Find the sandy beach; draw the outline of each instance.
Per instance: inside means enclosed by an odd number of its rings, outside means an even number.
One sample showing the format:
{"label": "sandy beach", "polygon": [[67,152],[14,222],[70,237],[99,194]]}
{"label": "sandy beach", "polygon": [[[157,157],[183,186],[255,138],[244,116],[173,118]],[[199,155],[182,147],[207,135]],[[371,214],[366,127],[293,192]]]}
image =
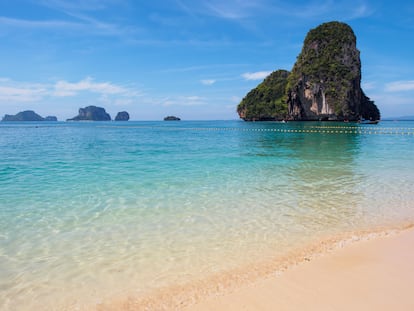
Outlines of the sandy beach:
{"label": "sandy beach", "polygon": [[271,276],[240,287],[229,293],[220,294],[208,297],[191,306],[186,307],[184,311],[231,310],[239,311],[276,310],[400,310],[414,310],[414,229],[406,230],[360,241],[336,249],[330,252],[305,261],[288,269],[280,274]]}

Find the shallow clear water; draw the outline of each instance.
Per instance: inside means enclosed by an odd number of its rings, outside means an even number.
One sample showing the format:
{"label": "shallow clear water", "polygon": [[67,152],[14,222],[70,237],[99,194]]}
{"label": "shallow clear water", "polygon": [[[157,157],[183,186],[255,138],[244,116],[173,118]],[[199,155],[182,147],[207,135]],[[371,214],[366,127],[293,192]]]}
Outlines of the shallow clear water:
{"label": "shallow clear water", "polygon": [[414,221],[414,122],[382,122],[376,126],[338,123],[248,123],[237,121],[176,122],[16,123],[0,123],[0,310],[9,310],[58,309],[75,309],[124,295],[140,296],[159,288],[178,284],[286,253],[290,249],[319,238],[343,232]]}

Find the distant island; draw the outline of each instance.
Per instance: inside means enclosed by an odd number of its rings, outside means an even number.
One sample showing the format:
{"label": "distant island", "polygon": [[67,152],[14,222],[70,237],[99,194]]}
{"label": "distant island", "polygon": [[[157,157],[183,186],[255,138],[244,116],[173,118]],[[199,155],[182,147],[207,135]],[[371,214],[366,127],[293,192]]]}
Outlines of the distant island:
{"label": "distant island", "polygon": [[[87,106],[87,107],[79,109],[79,114],[71,119],[67,119],[66,121],[111,121],[111,116],[106,112],[104,108],[93,106]],[[15,115],[11,115],[7,114],[3,117],[1,121],[7,122],[14,121],[57,121],[57,117],[51,116],[43,117],[31,110],[27,110],[18,113]],[[116,116],[115,121],[128,121],[130,117],[128,112],[124,111],[120,111]]]}
{"label": "distant island", "polygon": [[33,111],[31,110],[28,110],[17,113],[16,115],[10,115],[6,114],[2,119],[2,121],[8,122],[13,121],[17,122],[22,121],[57,121],[57,118],[54,116],[48,116],[44,118],[39,115]]}
{"label": "distant island", "polygon": [[164,121],[180,121],[181,119],[179,117],[173,116],[168,116],[164,118]]}
{"label": "distant island", "polygon": [[114,120],[117,121],[128,121],[130,117],[128,113],[129,112],[123,111],[122,112],[118,112],[118,113],[115,118]]}
{"label": "distant island", "polygon": [[237,110],[239,117],[246,121],[291,120],[307,121],[320,120],[345,121],[356,121],[362,118],[368,120],[380,120],[380,112],[376,105],[365,94],[361,88],[361,68],[360,53],[356,46],[356,37],[351,27],[344,23],[334,21],[323,24],[309,31],[304,41],[303,47],[291,71],[278,70],[269,75],[265,80],[247,94],[238,105]]}
{"label": "distant island", "polygon": [[104,108],[93,106],[87,106],[87,107],[79,109],[79,114],[73,118],[69,119],[66,120],[68,121],[111,121],[111,116],[107,113],[106,112]]}

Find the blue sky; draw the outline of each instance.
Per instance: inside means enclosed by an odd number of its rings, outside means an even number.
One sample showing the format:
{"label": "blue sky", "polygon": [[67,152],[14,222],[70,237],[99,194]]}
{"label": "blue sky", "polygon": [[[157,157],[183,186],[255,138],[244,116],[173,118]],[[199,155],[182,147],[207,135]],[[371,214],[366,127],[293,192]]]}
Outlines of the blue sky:
{"label": "blue sky", "polygon": [[383,117],[414,115],[414,5],[413,1],[341,0],[312,1],[231,0],[0,0],[0,116],[30,109],[43,116],[56,115],[60,121],[75,116],[79,108],[91,105],[103,106],[114,118],[118,111],[127,110],[133,120],[159,120],[168,115],[176,115],[186,120],[219,119],[237,119],[236,106],[249,90],[261,82],[269,72],[279,69],[291,69],[301,49],[304,38],[309,30],[324,22],[336,20],[348,23],[355,30],[362,63],[362,85],[365,92],[379,107]]}

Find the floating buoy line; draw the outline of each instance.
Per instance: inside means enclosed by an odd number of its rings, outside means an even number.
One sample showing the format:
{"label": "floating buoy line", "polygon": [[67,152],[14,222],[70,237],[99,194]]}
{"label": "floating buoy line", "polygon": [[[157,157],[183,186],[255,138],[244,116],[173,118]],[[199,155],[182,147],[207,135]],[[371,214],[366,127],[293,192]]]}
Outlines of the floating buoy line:
{"label": "floating buoy line", "polygon": [[286,127],[270,128],[252,128],[230,127],[177,127],[155,126],[103,126],[101,127],[116,128],[121,128],[125,129],[129,128],[148,129],[172,131],[221,131],[226,132],[230,131],[249,132],[266,132],[289,133],[323,134],[351,134],[374,135],[414,135],[414,128],[384,127],[360,126],[315,126],[303,128],[290,128]]}

